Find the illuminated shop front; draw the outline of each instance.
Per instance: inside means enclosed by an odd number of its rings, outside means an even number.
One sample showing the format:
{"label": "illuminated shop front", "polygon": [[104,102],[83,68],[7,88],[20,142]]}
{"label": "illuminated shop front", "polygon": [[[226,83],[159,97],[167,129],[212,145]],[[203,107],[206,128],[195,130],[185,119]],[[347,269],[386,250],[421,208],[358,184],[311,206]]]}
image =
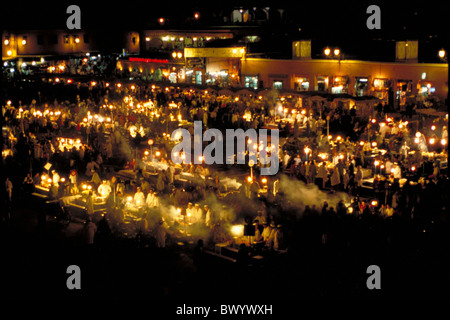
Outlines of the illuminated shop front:
{"label": "illuminated shop front", "polygon": [[348,93],[348,86],[349,80],[348,76],[335,76],[333,80],[333,84],[331,88],[331,92],[334,94]]}
{"label": "illuminated shop front", "polygon": [[412,93],[412,80],[397,80],[395,94],[396,92],[395,99],[396,103],[400,106],[404,106],[406,103],[408,95],[409,97]]}
{"label": "illuminated shop front", "polygon": [[283,80],[273,80],[273,89],[278,89],[276,90],[283,89]]}
{"label": "illuminated shop front", "polygon": [[166,53],[167,57],[129,57],[124,59],[120,59],[117,63],[117,70],[130,77],[135,78],[140,78],[145,80],[162,81],[169,81],[172,83],[184,82],[185,74],[183,65],[180,61],[183,56],[177,57],[175,51],[175,58],[170,58],[170,54]]}
{"label": "illuminated shop front", "polygon": [[329,77],[327,76],[322,75],[318,75],[316,78],[317,83],[315,87],[315,91],[322,91],[327,92],[329,87]]}
{"label": "illuminated shop front", "polygon": [[245,47],[213,47],[209,48],[185,48],[184,52],[186,72],[186,83],[215,85],[223,87],[229,87],[240,86],[240,72],[241,68],[240,61],[245,55],[246,50]]}
{"label": "illuminated shop front", "polygon": [[388,102],[389,96],[389,89],[391,85],[391,81],[387,79],[375,78],[373,82],[373,88],[372,86],[373,96],[386,102]]}
{"label": "illuminated shop front", "polygon": [[301,76],[297,75],[294,75],[294,90],[299,91],[309,91],[310,89],[310,83],[308,77]]}
{"label": "illuminated shop front", "polygon": [[258,76],[256,75],[252,76],[250,75],[246,75],[248,76],[244,76],[244,84],[246,88],[258,89]]}
{"label": "illuminated shop front", "polygon": [[370,87],[369,84],[369,78],[365,77],[355,77],[355,96],[363,96],[367,95],[368,92]]}

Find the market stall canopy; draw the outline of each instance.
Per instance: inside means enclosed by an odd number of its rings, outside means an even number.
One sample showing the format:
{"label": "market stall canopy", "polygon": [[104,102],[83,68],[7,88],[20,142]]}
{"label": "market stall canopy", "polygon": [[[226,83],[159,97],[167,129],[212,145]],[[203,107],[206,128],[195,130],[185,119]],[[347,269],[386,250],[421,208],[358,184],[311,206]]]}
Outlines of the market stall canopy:
{"label": "market stall canopy", "polygon": [[224,88],[218,91],[219,96],[220,95],[232,95],[235,93],[229,89],[225,88]]}
{"label": "market stall canopy", "polygon": [[240,89],[242,90],[238,90],[236,93],[236,94],[241,95],[252,95],[257,93],[251,91],[248,89]]}

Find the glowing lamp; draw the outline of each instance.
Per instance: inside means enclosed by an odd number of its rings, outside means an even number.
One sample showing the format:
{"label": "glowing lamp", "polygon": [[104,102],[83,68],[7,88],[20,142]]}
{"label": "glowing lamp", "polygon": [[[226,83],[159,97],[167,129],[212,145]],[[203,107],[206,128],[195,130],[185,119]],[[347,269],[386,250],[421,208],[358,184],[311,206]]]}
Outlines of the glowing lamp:
{"label": "glowing lamp", "polygon": [[433,132],[436,128],[436,126],[434,125],[433,126],[432,124],[431,129]]}
{"label": "glowing lamp", "polygon": [[153,139],[149,139],[148,142],[149,145],[153,145],[154,142]]}
{"label": "glowing lamp", "polygon": [[435,138],[430,138],[429,142],[432,146],[435,142]]}
{"label": "glowing lamp", "polygon": [[447,142],[446,139],[442,139],[441,141],[441,145],[445,146]]}
{"label": "glowing lamp", "polygon": [[375,166],[378,166],[379,165],[379,161],[377,160],[374,162]]}
{"label": "glowing lamp", "polygon": [[413,165],[411,168],[411,171],[415,171],[416,169],[415,165],[414,167]]}
{"label": "glowing lamp", "polygon": [[253,179],[251,179],[253,178],[249,176],[248,178],[247,176],[247,180],[250,184],[251,183]]}
{"label": "glowing lamp", "polygon": [[263,178],[262,181],[263,184],[266,184],[267,182],[267,178]]}
{"label": "glowing lamp", "polygon": [[149,155],[149,151],[147,150],[145,150],[144,153],[145,156],[148,156]]}
{"label": "glowing lamp", "polygon": [[244,233],[244,225],[233,225],[231,228],[231,232],[235,237],[242,236]]}
{"label": "glowing lamp", "polygon": [[161,155],[160,151],[156,151],[155,156],[158,157]]}
{"label": "glowing lamp", "polygon": [[415,136],[418,138],[420,138],[421,134],[420,132],[416,132]]}
{"label": "glowing lamp", "polygon": [[371,146],[372,144],[372,147],[376,147],[377,145],[377,143],[376,142],[372,142]]}
{"label": "glowing lamp", "polygon": [[377,206],[378,204],[379,203],[375,200],[371,201],[371,203],[372,206]]}
{"label": "glowing lamp", "polygon": [[324,49],[324,54],[327,56],[329,56],[331,52],[331,49],[327,48]]}

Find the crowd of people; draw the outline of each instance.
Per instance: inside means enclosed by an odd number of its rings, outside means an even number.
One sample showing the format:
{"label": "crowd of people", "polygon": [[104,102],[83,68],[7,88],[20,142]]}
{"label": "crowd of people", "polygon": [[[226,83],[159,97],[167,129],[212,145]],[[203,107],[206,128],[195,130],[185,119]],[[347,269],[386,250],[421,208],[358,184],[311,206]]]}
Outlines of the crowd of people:
{"label": "crowd of people", "polygon": [[[331,221],[351,216],[357,219],[374,215],[387,220],[396,216],[408,219],[440,219],[448,199],[447,195],[439,192],[448,186],[448,176],[442,165],[447,156],[447,129],[444,119],[435,118],[427,122],[413,119],[411,115],[389,115],[381,103],[368,117],[356,116],[354,109],[329,101],[299,103],[299,99],[285,99],[245,94],[228,96],[201,89],[168,87],[151,84],[131,84],[102,81],[82,83],[62,79],[58,82],[37,80],[30,84],[11,82],[4,88],[8,100],[2,105],[3,125],[3,162],[11,171],[4,172],[4,198],[10,209],[17,192],[31,193],[32,186],[41,185],[43,173],[48,179],[49,196],[54,199],[83,194],[89,226],[95,214],[94,204],[103,200],[107,209],[106,217],[113,229],[121,230],[128,218],[138,217],[137,235],[150,230],[159,247],[164,247],[174,225],[181,231],[185,225],[211,231],[212,243],[234,240],[226,227],[251,215],[255,234],[247,244],[277,250],[285,250],[292,242],[292,219],[280,207],[286,193],[294,193],[298,190],[277,190],[273,184],[281,175],[318,187],[318,192],[344,194],[352,198],[350,205],[341,201],[334,207],[324,203],[304,207],[301,217],[308,219],[315,215],[320,216],[327,231]],[[279,150],[280,170],[276,177],[269,177],[269,187],[265,190],[258,179],[242,179],[235,193],[219,182],[235,172],[204,165],[175,165],[171,160],[170,150],[173,145],[169,133],[180,125],[188,126],[194,121],[202,121],[203,127],[224,130],[228,128],[278,128],[283,139]],[[175,178],[181,171],[201,178],[199,182],[186,186]],[[160,155],[151,154],[150,165],[164,167],[150,169],[142,152],[156,145]],[[71,92],[71,100],[57,101],[59,88]],[[363,195],[363,182],[371,179],[370,195]],[[122,169],[133,174],[128,181],[117,174]],[[11,208],[2,220],[8,220],[13,212]],[[323,231],[323,243],[331,236]],[[431,137],[436,139],[435,145],[426,140]],[[257,164],[254,168],[255,177],[259,177]],[[52,163],[51,170],[44,168],[47,163]],[[61,137],[72,142],[62,144]],[[45,90],[45,96],[36,93]]]}

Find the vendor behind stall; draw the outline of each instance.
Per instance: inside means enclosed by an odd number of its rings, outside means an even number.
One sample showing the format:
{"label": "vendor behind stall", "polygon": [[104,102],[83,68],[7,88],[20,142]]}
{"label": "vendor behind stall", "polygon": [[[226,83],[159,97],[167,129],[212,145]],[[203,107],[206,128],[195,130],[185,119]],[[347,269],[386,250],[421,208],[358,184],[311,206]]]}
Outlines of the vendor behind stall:
{"label": "vendor behind stall", "polygon": [[100,196],[104,199],[106,199],[109,195],[111,192],[111,188],[107,180],[103,180],[99,187],[98,188],[98,192]]}
{"label": "vendor behind stall", "polygon": [[137,190],[134,196],[134,203],[136,206],[137,207],[142,207],[145,203],[145,196],[141,189],[141,187],[137,187]]}
{"label": "vendor behind stall", "polygon": [[159,199],[156,194],[155,194],[153,189],[150,189],[150,190],[147,196],[146,201],[147,206],[151,209],[152,208],[159,207]]}

